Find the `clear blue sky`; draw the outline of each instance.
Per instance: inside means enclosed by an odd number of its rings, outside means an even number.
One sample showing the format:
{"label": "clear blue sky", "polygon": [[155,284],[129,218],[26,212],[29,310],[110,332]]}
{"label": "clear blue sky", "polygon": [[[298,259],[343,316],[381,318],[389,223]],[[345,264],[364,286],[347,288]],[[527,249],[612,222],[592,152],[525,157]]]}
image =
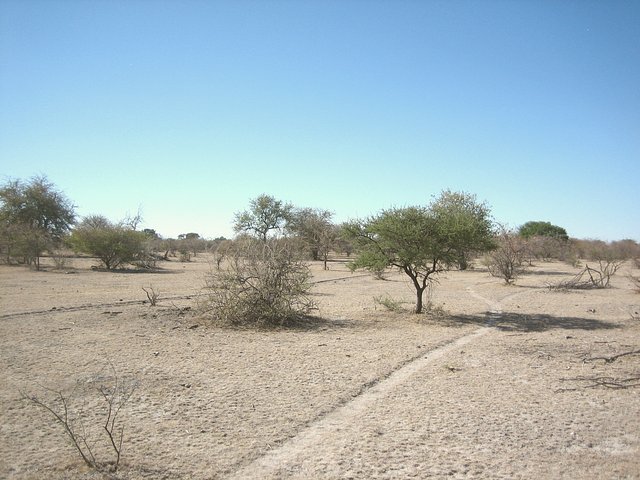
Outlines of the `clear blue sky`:
{"label": "clear blue sky", "polygon": [[264,192],[301,207],[318,207],[334,211],[336,222],[370,215],[390,206],[426,204],[443,189],[466,190],[491,205],[495,219],[515,227],[529,220],[545,220],[564,227],[572,237],[609,239],[640,238],[640,1],[539,0],[415,1],[158,1],[0,0],[0,180],[45,174],[77,205],[80,216],[99,212],[116,221],[141,207],[146,226],[167,237],[193,231],[207,237],[232,236],[232,214],[247,207],[249,200]]}

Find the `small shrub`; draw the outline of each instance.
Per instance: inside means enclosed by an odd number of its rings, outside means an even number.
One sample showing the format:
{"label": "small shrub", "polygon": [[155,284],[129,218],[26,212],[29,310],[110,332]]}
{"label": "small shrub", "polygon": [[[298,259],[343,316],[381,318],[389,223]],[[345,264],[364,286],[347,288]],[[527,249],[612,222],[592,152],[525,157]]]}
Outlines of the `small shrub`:
{"label": "small shrub", "polygon": [[72,233],[69,242],[76,251],[98,257],[107,270],[117,269],[125,265],[143,261],[148,255],[146,247],[147,235],[142,232],[134,230],[123,222],[116,224],[109,222],[106,218],[99,216],[89,216]]}
{"label": "small shrub", "polygon": [[640,293],[640,277],[632,275],[627,276],[632,283],[636,292],[639,293]]}
{"label": "small shrub", "polygon": [[[50,414],[53,422],[62,428],[67,438],[85,463],[89,467],[102,472],[116,472],[119,466],[123,447],[125,426],[118,417],[120,413],[132,396],[137,386],[137,381],[126,381],[118,376],[113,365],[109,364],[112,375],[104,378],[99,372],[94,378],[95,388],[103,402],[103,423],[92,425],[86,425],[87,419],[95,417],[95,411],[86,412],[82,406],[75,405],[77,399],[73,397],[76,389],[66,395],[62,390],[44,389],[54,398],[44,399],[32,394],[21,393],[22,398],[37,407],[42,409]],[[104,433],[103,441],[112,453],[112,459],[107,461],[98,459],[95,454],[99,449],[96,429]]]}
{"label": "small shrub", "polygon": [[154,290],[152,286],[147,287],[149,288],[142,287],[143,292],[144,291],[151,306],[156,306],[159,298],[159,293]]}
{"label": "small shrub", "polygon": [[62,253],[58,252],[54,252],[51,256],[52,262],[53,260],[55,270],[64,270],[72,266],[72,260]]}
{"label": "small shrub", "polygon": [[512,284],[525,270],[525,259],[527,251],[526,242],[520,237],[510,232],[503,230],[498,239],[498,247],[487,255],[485,262],[491,275],[495,277],[503,278],[507,284]]}
{"label": "small shrub", "polygon": [[387,310],[398,313],[403,311],[402,302],[391,298],[387,296],[378,295],[373,297],[374,302],[376,305],[380,305],[386,308]]}
{"label": "small shrub", "polygon": [[315,307],[315,302],[310,298],[309,291],[311,286],[309,280],[311,275],[308,266],[300,260],[298,247],[286,239],[261,241],[248,239],[238,242],[235,248],[229,250],[226,262],[217,270],[213,270],[206,279],[206,292],[199,308],[204,316],[219,324],[237,326],[270,327],[290,325],[300,319]]}

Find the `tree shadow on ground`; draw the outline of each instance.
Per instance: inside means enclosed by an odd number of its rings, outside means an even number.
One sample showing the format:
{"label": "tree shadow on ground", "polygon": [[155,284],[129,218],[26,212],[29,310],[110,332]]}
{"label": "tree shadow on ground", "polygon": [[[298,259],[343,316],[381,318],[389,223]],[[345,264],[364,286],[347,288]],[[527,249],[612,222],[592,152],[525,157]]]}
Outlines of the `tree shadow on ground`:
{"label": "tree shadow on ground", "polygon": [[355,322],[347,319],[329,319],[318,316],[311,315],[307,315],[290,321],[283,325],[276,327],[279,330],[306,331],[316,331],[323,330],[349,328],[354,326]]}
{"label": "tree shadow on ground", "polygon": [[449,317],[444,321],[453,326],[468,325],[489,326],[501,331],[514,332],[544,332],[552,330],[607,330],[621,328],[618,324],[592,318],[572,317],[563,317],[546,314],[522,314],[509,312],[500,314],[470,315],[456,315]]}
{"label": "tree shadow on ground", "polygon": [[296,318],[292,318],[277,324],[258,324],[254,323],[240,324],[216,324],[215,322],[211,325],[221,328],[230,330],[243,331],[278,332],[304,332],[315,331],[336,330],[355,327],[356,322],[348,319],[330,319],[312,315],[304,315]]}
{"label": "tree shadow on ground", "polygon": [[578,272],[574,271],[561,271],[539,270],[526,270],[522,275],[522,277],[531,276],[569,276],[574,275]]}
{"label": "tree shadow on ground", "polygon": [[135,275],[140,274],[161,275],[166,274],[170,275],[175,274],[181,274],[185,272],[178,270],[172,270],[166,269],[159,267],[146,269],[142,268],[129,268],[107,269],[103,267],[93,267],[90,271],[105,273]]}

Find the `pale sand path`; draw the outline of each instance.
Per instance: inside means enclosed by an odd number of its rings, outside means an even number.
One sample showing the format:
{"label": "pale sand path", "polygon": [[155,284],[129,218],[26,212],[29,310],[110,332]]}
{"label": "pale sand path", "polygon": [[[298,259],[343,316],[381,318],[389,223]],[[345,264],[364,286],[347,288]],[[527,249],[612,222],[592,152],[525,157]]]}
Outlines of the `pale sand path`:
{"label": "pale sand path", "polygon": [[393,372],[386,378],[374,384],[347,403],[337,408],[312,424],[277,448],[258,458],[229,477],[232,480],[280,477],[283,471],[291,470],[300,460],[310,452],[316,454],[343,430],[357,422],[372,405],[380,401],[428,365],[443,360],[451,352],[455,351],[468,344],[477,340],[491,331],[490,325],[494,324],[500,317],[502,309],[500,303],[476,293],[470,286],[466,289],[474,298],[484,301],[491,308],[487,313],[487,325],[417,357]]}

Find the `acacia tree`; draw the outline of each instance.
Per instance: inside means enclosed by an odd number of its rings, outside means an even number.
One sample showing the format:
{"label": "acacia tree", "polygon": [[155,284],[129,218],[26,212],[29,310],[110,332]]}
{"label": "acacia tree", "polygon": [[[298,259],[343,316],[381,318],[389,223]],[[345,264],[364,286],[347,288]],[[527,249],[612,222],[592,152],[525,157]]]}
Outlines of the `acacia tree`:
{"label": "acacia tree", "polygon": [[423,294],[435,274],[448,270],[459,262],[461,252],[486,251],[493,248],[492,235],[492,225],[489,215],[489,209],[483,204],[478,204],[473,195],[445,191],[427,207],[418,206],[385,210],[377,216],[364,221],[355,221],[344,228],[358,248],[358,256],[351,266],[355,268],[378,268],[382,265],[396,267],[409,276],[416,290],[416,300],[415,313],[421,313],[423,309]]}
{"label": "acacia tree", "polygon": [[195,258],[198,252],[204,250],[206,246],[206,241],[199,234],[194,232],[183,234],[178,235],[178,239],[179,247],[180,251],[184,254],[192,254]]}
{"label": "acacia tree", "polygon": [[282,231],[290,217],[293,210],[293,205],[277,200],[271,196],[263,194],[250,201],[249,209],[235,214],[234,223],[234,231],[237,233],[250,233],[255,235],[261,240],[266,243],[269,233],[274,230]]}
{"label": "acacia tree", "polygon": [[0,189],[0,234],[7,249],[7,260],[16,254],[23,256],[28,264],[34,263],[39,270],[39,258],[44,250],[53,248],[59,244],[75,221],[75,208],[71,201],[50,182],[43,176],[37,176],[26,182],[18,180],[10,181]]}
{"label": "acacia tree", "polygon": [[546,221],[529,221],[519,227],[518,234],[523,237],[528,239],[529,238],[538,236],[545,237],[549,237],[560,240],[565,241],[569,239],[568,235],[565,229]]}
{"label": "acacia tree", "polygon": [[134,230],[128,225],[121,223],[114,224],[104,217],[99,215],[94,215],[85,218],[74,230],[69,240],[75,251],[92,255],[99,258],[107,270],[113,270],[129,263],[135,263],[144,267],[149,267],[147,246],[148,236],[143,232]]}
{"label": "acacia tree", "polygon": [[467,269],[469,261],[474,254],[493,249],[495,245],[489,207],[485,203],[477,201],[476,196],[465,192],[454,192],[450,190],[445,190],[430,204],[430,210],[434,216],[449,248],[458,258],[454,261],[461,270]]}

